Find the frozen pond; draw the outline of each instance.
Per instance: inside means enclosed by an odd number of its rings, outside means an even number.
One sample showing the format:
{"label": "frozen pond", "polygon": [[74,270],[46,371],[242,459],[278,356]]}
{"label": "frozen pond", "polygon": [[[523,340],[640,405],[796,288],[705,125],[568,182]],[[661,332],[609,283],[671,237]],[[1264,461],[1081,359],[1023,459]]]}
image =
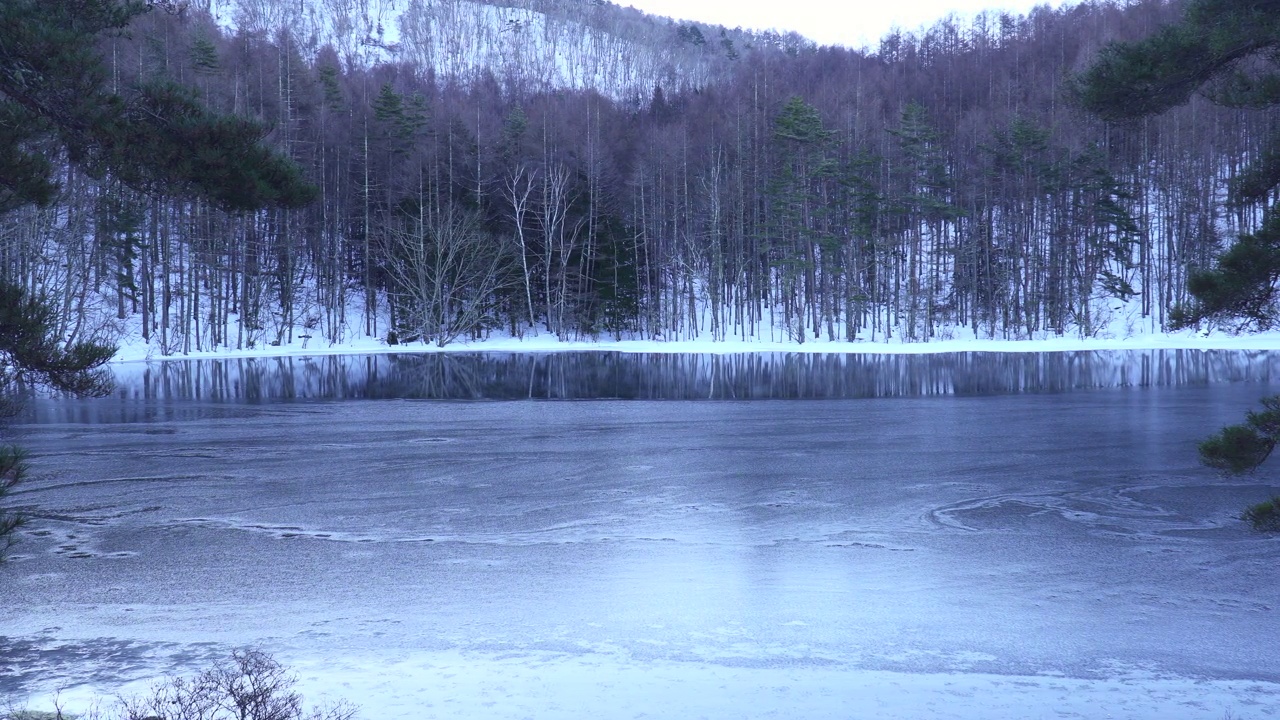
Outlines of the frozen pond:
{"label": "frozen pond", "polygon": [[1235,515],[1276,490],[1271,474],[1226,481],[1198,465],[1194,444],[1280,389],[1280,353],[1152,351],[888,356],[521,355],[333,357],[121,365],[118,396],[95,401],[36,401],[14,429],[35,470],[16,500],[36,516],[13,561],[0,571],[0,700],[38,703],[58,688],[73,695],[195,667],[233,647],[258,643],[300,673],[305,693],[350,697],[368,718],[663,717],[1035,717],[1266,718],[1280,716],[1280,540],[1251,534]]}

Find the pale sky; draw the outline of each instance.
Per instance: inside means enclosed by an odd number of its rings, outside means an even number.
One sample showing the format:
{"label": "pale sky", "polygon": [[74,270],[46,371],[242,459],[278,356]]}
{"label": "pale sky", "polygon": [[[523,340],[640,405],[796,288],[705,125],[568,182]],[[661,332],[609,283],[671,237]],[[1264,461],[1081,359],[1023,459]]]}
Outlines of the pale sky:
{"label": "pale sky", "polygon": [[615,0],[621,5],[629,5],[651,14],[747,29],[794,31],[821,44],[840,44],[857,48],[868,44],[873,50],[880,38],[895,26],[905,31],[912,31],[954,12],[959,18],[968,18],[984,10],[1008,11],[1020,14],[1041,3],[1058,8],[1065,0],[1038,2],[1029,0],[652,0]]}

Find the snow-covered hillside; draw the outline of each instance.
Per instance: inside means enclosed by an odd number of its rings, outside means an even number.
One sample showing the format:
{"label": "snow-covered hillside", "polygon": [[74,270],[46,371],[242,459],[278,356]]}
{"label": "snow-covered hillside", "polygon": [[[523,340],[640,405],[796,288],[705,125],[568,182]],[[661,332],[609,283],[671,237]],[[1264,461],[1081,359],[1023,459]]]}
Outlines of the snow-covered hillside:
{"label": "snow-covered hillside", "polygon": [[328,44],[348,66],[368,66],[378,63],[405,63],[463,83],[491,74],[502,82],[533,90],[560,88],[592,89],[617,97],[648,97],[655,86],[677,87],[702,86],[726,71],[741,55],[759,47],[797,46],[808,42],[796,35],[761,34],[659,18],[598,0],[515,0],[486,2],[471,0],[323,0],[319,2],[293,2],[289,0],[201,0],[195,6],[210,13],[221,26],[272,36],[286,28],[301,47],[312,54]]}

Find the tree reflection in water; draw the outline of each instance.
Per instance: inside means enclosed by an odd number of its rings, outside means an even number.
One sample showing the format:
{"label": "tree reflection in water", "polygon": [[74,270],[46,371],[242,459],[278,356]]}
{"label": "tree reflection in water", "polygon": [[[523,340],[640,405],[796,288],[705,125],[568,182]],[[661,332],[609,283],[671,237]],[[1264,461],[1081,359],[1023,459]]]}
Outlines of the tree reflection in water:
{"label": "tree reflection in water", "polygon": [[518,353],[345,355],[243,359],[181,360],[116,366],[118,399],[247,403],[383,398],[459,400],[574,399],[738,399],[837,399],[1066,392],[1074,390],[1139,386],[1172,386],[1244,381],[1265,382],[1280,374],[1280,354],[1258,351],[1151,350],[1038,353],[956,353],[904,355],[786,353],[713,354],[643,354],[608,352],[523,354]]}

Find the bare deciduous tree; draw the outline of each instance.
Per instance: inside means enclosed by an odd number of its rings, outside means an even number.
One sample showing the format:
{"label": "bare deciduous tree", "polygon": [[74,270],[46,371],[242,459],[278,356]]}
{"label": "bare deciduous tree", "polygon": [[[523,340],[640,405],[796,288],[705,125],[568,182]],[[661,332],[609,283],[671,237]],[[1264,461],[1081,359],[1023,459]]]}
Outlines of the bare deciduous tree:
{"label": "bare deciduous tree", "polygon": [[416,216],[386,228],[386,268],[403,313],[403,326],[441,348],[466,333],[480,330],[496,293],[510,285],[511,279],[506,267],[511,258],[507,243],[483,230],[476,214],[451,206],[436,210],[421,201]]}
{"label": "bare deciduous tree", "polygon": [[536,323],[532,297],[532,281],[528,264],[529,244],[526,238],[525,228],[530,207],[530,199],[537,176],[536,169],[531,171],[522,163],[514,171],[504,187],[504,200],[510,203],[509,211],[516,235],[525,297],[530,327]]}
{"label": "bare deciduous tree", "polygon": [[346,703],[306,711],[300,694],[295,689],[297,678],[270,655],[258,649],[241,649],[193,677],[170,677],[155,685],[150,694],[141,697],[123,698],[119,705],[119,720],[354,720],[356,708]]}

